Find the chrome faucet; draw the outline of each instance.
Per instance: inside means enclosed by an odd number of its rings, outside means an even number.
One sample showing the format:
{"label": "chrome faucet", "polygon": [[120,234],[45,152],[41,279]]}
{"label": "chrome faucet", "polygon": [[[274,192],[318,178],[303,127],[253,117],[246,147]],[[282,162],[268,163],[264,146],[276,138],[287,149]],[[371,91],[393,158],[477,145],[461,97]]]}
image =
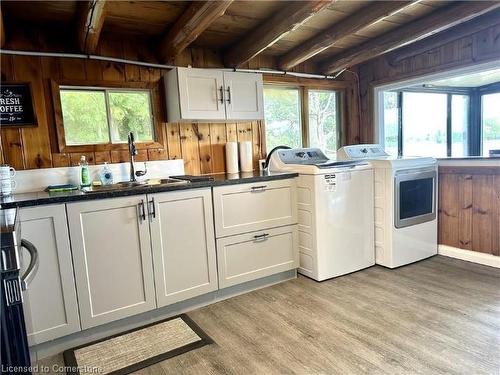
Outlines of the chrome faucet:
{"label": "chrome faucet", "polygon": [[139,177],[144,176],[147,172],[147,167],[145,162],[144,164],[146,169],[142,170],[135,171],[134,162],[134,156],[138,154],[135,144],[134,136],[132,132],[131,131],[128,135],[128,148],[129,152],[130,170],[130,176],[129,181],[132,182],[136,182],[136,176]]}

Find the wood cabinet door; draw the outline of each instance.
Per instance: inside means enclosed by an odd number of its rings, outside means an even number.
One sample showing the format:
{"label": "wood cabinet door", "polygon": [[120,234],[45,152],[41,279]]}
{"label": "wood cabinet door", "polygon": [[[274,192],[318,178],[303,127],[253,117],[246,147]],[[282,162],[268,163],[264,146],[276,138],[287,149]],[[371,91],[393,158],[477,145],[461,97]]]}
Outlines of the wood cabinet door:
{"label": "wood cabinet door", "polygon": [[225,96],[227,119],[238,120],[256,120],[264,118],[263,101],[263,80],[261,74],[256,74],[236,72],[224,72]]}
{"label": "wood cabinet door", "polygon": [[289,270],[297,268],[299,263],[298,259],[299,255],[298,246],[298,233],[297,224],[288,226],[270,229],[223,238],[217,240],[217,251],[219,284],[220,288],[224,288]]}
{"label": "wood cabinet door", "polygon": [[[21,230],[22,238],[28,240],[37,248],[39,256],[39,264],[35,274],[28,285],[28,290],[23,293],[24,301],[24,308],[29,344],[34,345],[58,338],[81,330],[73,271],[72,258],[67,225],[65,206],[60,205],[25,208],[20,209]],[[21,254],[22,273],[27,269],[30,259],[29,255],[24,248]]]}
{"label": "wood cabinet door", "polygon": [[240,184],[214,187],[213,192],[216,234],[217,238],[274,227],[295,224],[297,220],[296,183],[294,178],[285,180],[267,181],[245,184]]}
{"label": "wood cabinet door", "polygon": [[226,116],[223,94],[223,72],[215,70],[190,68],[178,68],[178,80],[179,98],[181,113],[181,118],[185,120],[224,120]]}
{"label": "wood cabinet door", "polygon": [[148,195],[149,203],[150,221],[157,302],[158,306],[164,306],[213,291],[218,289],[211,192],[208,188],[203,189],[161,193]]}
{"label": "wood cabinet door", "polygon": [[[150,241],[149,224],[147,219],[146,196],[144,195],[67,204],[68,220],[72,246],[76,281],[82,328],[86,329],[92,327],[150,310],[156,308]],[[144,204],[144,212],[140,205]]]}

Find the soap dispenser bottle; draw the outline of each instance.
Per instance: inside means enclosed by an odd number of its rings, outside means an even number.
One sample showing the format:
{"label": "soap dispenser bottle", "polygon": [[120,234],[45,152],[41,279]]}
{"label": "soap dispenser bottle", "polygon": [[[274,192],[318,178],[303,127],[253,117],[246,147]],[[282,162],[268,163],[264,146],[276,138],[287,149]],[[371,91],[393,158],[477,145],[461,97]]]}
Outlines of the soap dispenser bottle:
{"label": "soap dispenser bottle", "polygon": [[79,167],[80,169],[80,184],[81,188],[88,187],[91,185],[90,173],[88,165],[88,161],[87,163],[86,158],[83,154],[80,159]]}
{"label": "soap dispenser bottle", "polygon": [[111,170],[107,162],[105,162],[100,172],[100,179],[102,184],[104,185],[108,185],[113,183],[113,175]]}

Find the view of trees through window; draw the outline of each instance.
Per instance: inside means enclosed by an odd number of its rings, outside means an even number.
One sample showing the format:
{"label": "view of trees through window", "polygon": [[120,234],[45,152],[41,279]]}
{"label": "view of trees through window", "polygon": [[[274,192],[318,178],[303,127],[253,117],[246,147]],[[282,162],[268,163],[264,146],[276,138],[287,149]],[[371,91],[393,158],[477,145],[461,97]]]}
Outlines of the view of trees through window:
{"label": "view of trees through window", "polygon": [[337,140],[337,120],[338,116],[337,109],[337,97],[336,92],[332,91],[316,90],[310,90],[308,93],[308,110],[309,142],[311,147],[317,147],[324,151],[327,155],[336,153],[338,147]]}
{"label": "view of trees through window", "polygon": [[[390,154],[395,156],[401,153],[406,156],[423,156],[446,157],[450,148],[452,156],[468,156],[469,99],[469,95],[423,92],[402,92],[401,104],[399,101],[399,92],[384,92],[384,111],[383,115],[384,123],[384,142],[385,150]],[[399,126],[400,120],[402,131],[402,150],[398,150]],[[448,122],[451,126],[451,144],[448,146]],[[448,104],[450,104],[450,113],[448,113]],[[401,120],[399,117],[401,105]]]}
{"label": "view of trees through window", "polygon": [[128,133],[132,131],[137,141],[152,141],[154,137],[152,112],[150,95],[149,91],[131,90],[107,90],[62,88],[60,94],[66,145],[78,145],[112,143],[119,143],[126,142]]}
{"label": "view of trees through window", "polygon": [[293,148],[302,147],[301,124],[301,109],[300,92],[298,88],[276,87],[266,86],[264,89],[264,106],[266,133],[266,147],[269,151],[279,145],[286,145]]}
{"label": "view of trees through window", "polygon": [[[302,88],[273,86],[267,85],[264,89],[264,101],[267,150],[270,150],[279,145],[286,145],[293,148],[305,146],[321,148],[326,154],[335,153],[338,147],[338,117],[337,102],[338,96],[336,92],[331,90],[315,90],[311,89],[306,91],[305,99],[306,103],[301,102]],[[307,137],[309,144],[303,145],[302,111],[304,107],[308,109],[307,118]]]}
{"label": "view of trees through window", "polygon": [[482,151],[483,155],[488,156],[491,149],[500,149],[500,93],[494,93],[492,94],[487,94],[482,96]]}

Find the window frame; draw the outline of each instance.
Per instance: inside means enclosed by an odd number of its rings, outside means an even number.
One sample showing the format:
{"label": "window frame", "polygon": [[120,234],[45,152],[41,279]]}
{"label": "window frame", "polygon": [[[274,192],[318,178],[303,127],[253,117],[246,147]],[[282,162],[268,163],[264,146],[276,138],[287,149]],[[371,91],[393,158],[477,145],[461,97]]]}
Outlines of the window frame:
{"label": "window frame", "polygon": [[475,94],[477,97],[477,129],[475,133],[477,138],[476,143],[477,151],[477,155],[487,156],[489,155],[483,155],[483,96],[491,94],[496,94],[500,93],[500,82],[497,82],[477,88]]}
{"label": "window frame", "polygon": [[66,145],[65,133],[60,94],[61,89],[88,90],[95,90],[112,92],[147,91],[150,93],[150,101],[153,129],[153,141],[140,142],[136,142],[137,149],[153,149],[164,148],[165,142],[165,135],[162,128],[162,121],[164,117],[157,103],[160,103],[160,91],[158,82],[124,82],[100,81],[96,82],[84,81],[57,81],[51,80],[51,86],[53,106],[57,137],[58,147],[60,153],[111,151],[116,150],[127,150],[127,142],[115,143],[111,143],[111,117],[107,94],[105,92],[106,107],[110,142],[98,144],[72,145]]}
{"label": "window frame", "polygon": [[[320,82],[314,79],[279,77],[264,77],[264,87],[277,87],[298,89],[301,108],[301,142],[303,148],[310,147],[309,130],[309,107],[308,103],[309,95],[309,91],[330,91],[336,93],[337,118],[338,124],[336,131],[337,144],[339,148],[346,144],[346,139],[345,134],[347,134],[346,127],[346,92],[350,86],[350,82],[342,81]],[[264,121],[264,139],[266,139],[266,130]],[[271,151],[266,147],[267,152]]]}
{"label": "window frame", "polygon": [[468,121],[468,131],[467,150],[468,156],[472,155],[474,148],[472,132],[473,128],[473,97],[472,90],[467,88],[451,87],[434,87],[430,88],[422,87],[417,88],[408,88],[397,90],[388,90],[388,92],[393,92],[397,93],[398,123],[398,157],[403,157],[403,136],[404,128],[403,124],[404,120],[403,115],[403,93],[428,93],[443,94],[447,95],[447,105],[446,110],[447,114],[446,123],[446,143],[447,157],[452,157],[452,117],[452,96],[455,95],[469,96]]}

